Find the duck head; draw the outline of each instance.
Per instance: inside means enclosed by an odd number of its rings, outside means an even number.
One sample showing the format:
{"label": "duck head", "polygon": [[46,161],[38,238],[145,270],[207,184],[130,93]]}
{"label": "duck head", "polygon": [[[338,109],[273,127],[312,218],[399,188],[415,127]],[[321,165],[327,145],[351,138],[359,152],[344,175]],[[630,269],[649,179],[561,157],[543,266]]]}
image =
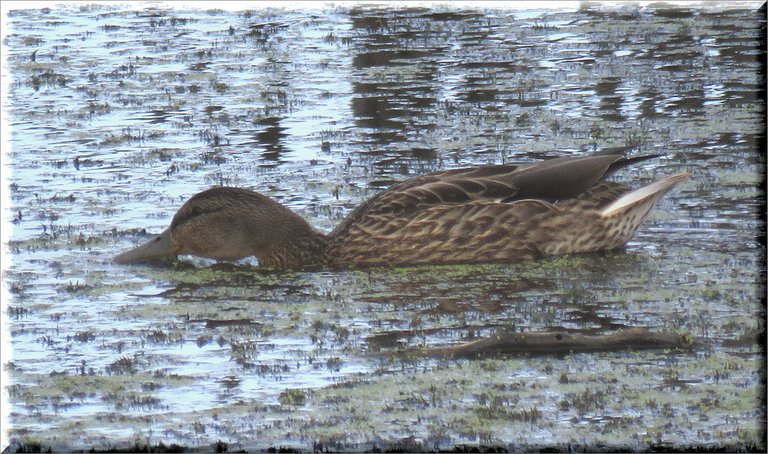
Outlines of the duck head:
{"label": "duck head", "polygon": [[[300,216],[266,196],[246,189],[220,187],[204,191],[190,198],[175,214],[170,226],[163,232],[146,243],[116,256],[113,262],[121,264],[157,261],[169,257],[188,254],[220,260],[237,260],[251,256],[257,257],[260,265],[299,265],[312,260],[308,255],[319,255],[325,245],[324,236],[315,230]],[[309,247],[309,252],[297,249]]]}

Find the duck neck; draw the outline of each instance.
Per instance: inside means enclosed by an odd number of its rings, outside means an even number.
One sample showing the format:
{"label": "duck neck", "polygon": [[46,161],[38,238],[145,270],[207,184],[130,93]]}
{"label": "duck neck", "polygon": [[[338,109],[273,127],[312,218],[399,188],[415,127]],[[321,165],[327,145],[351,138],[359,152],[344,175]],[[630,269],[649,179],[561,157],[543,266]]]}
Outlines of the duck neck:
{"label": "duck neck", "polygon": [[257,255],[260,266],[283,269],[288,268],[300,268],[324,265],[323,257],[328,243],[327,236],[311,227],[307,222],[300,218],[301,222],[296,225],[283,225],[284,229],[279,236],[268,246],[262,249]]}

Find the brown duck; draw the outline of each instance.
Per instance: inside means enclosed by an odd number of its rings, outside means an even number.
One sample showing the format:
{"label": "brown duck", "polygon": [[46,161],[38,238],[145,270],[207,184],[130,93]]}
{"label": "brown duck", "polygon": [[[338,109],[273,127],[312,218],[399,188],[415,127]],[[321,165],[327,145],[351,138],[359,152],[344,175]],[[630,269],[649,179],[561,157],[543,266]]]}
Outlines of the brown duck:
{"label": "brown duck", "polygon": [[133,263],[186,254],[231,261],[255,255],[260,265],[278,268],[396,266],[401,265],[505,262],[564,254],[611,250],[624,247],[663,194],[690,176],[686,172],[670,175],[636,190],[603,179],[618,169],[655,156],[628,157],[607,154],[552,159],[536,163],[496,165],[435,172],[402,182],[374,196],[355,209],[329,235],[315,230],[300,216],[268,197],[247,189],[220,187],[209,189],[190,198],[178,211],[165,231],[145,244],[114,257],[116,263]]}

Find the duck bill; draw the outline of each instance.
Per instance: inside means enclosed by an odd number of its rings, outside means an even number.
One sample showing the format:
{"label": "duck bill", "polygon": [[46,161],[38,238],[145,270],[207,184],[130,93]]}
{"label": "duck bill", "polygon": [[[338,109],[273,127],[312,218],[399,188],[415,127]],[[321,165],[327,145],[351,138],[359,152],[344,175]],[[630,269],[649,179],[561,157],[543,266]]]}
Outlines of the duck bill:
{"label": "duck bill", "polygon": [[176,249],[173,244],[170,233],[170,227],[163,232],[142,245],[118,255],[112,261],[118,264],[125,264],[156,261],[165,258],[177,255]]}

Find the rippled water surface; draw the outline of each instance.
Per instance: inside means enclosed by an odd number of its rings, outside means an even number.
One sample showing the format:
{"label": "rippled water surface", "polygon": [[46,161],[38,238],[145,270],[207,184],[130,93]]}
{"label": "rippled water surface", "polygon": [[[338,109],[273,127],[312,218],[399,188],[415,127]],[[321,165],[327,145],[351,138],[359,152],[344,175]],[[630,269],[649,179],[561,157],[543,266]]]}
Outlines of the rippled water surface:
{"label": "rippled water surface", "polygon": [[[245,2],[238,11],[186,9],[171,4],[7,9],[3,40],[7,142],[3,144],[3,324],[4,411],[8,411],[8,442],[29,447],[82,449],[172,444],[198,449],[291,447],[299,449],[449,449],[462,445],[524,449],[548,447],[597,448],[721,447],[764,450],[764,248],[761,244],[765,138],[759,62],[765,60],[761,3],[695,6],[573,4],[570,9],[347,6],[311,9],[249,8]],[[520,264],[308,272],[263,272],[252,263],[218,264],[188,257],[167,268],[112,265],[111,257],[164,229],[183,200],[214,184],[247,187],[276,198],[327,232],[355,206],[392,183],[437,169],[573,155],[628,145],[632,154],[662,154],[611,178],[636,186],[677,171],[689,171],[693,178],[664,198],[624,252],[561,258]],[[406,347],[451,345],[504,329],[523,331],[589,330],[601,334],[629,327],[675,330],[696,338],[692,351],[629,351],[551,356],[497,356],[473,360],[402,359],[392,353]]]}

